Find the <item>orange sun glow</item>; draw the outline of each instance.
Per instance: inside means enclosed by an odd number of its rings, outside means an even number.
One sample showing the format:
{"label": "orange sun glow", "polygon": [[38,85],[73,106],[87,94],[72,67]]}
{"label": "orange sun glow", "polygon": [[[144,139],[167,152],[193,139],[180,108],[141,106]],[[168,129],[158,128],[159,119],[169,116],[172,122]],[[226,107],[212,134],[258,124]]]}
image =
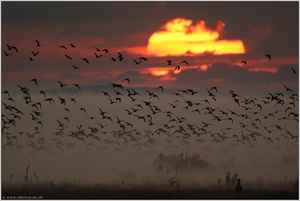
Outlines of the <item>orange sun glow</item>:
{"label": "orange sun glow", "polygon": [[147,53],[151,55],[160,56],[175,55],[196,54],[201,54],[207,52],[211,53],[215,55],[228,54],[241,54],[245,53],[245,49],[243,43],[240,39],[232,40],[220,39],[220,36],[226,24],[220,21],[219,21],[214,31],[206,27],[205,21],[201,20],[196,25],[192,25],[192,20],[181,18],[176,18],[166,23],[161,29],[157,31],[152,34],[148,41],[147,49]]}

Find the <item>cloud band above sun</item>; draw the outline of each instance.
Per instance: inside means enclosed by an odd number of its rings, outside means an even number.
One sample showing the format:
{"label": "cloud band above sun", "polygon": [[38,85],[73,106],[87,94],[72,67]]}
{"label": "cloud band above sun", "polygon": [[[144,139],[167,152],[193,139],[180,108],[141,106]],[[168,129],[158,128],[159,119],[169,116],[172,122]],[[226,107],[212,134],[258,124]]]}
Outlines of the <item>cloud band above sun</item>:
{"label": "cloud band above sun", "polygon": [[220,21],[219,21],[214,31],[206,27],[205,21],[201,20],[197,24],[193,25],[193,21],[188,19],[181,18],[177,18],[168,22],[164,25],[157,31],[152,34],[148,41],[147,49],[147,53],[151,55],[158,56],[162,56],[173,55],[173,56],[189,54],[197,54],[210,53],[215,55],[228,54],[241,54],[245,53],[245,49],[243,43],[240,39],[232,40],[220,39],[220,36],[226,24]]}

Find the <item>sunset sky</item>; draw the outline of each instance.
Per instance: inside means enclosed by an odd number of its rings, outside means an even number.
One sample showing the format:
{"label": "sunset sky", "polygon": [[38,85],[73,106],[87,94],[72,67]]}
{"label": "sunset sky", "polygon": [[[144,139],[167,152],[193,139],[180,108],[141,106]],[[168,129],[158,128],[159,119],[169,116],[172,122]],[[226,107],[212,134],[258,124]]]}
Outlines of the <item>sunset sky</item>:
{"label": "sunset sky", "polygon": [[[120,82],[128,76],[131,80],[131,86],[142,87],[147,86],[154,87],[161,85],[171,88],[179,88],[191,86],[205,86],[218,85],[231,87],[241,87],[247,90],[254,87],[269,89],[276,88],[282,89],[282,82],[292,87],[296,87],[298,82],[298,76],[293,74],[291,68],[298,70],[298,46],[299,42],[298,11],[298,2],[199,2],[192,2],[43,2],[2,2],[2,86],[20,84],[36,77],[49,86],[58,79],[67,83],[76,82],[83,86],[107,84],[111,82]],[[138,61],[140,57],[146,57],[148,61],[143,61],[136,65],[133,59]],[[9,50],[6,45],[16,46],[19,51]],[[118,52],[122,53],[124,60],[118,60]],[[273,58],[269,62],[266,54],[271,54]],[[89,64],[85,63],[81,58],[88,58]],[[36,47],[36,39],[43,45]],[[6,57],[3,50],[12,55]],[[103,55],[97,59],[94,53]],[[40,51],[35,57],[31,51],[35,52]],[[110,57],[115,57],[117,61],[113,62]],[[73,59],[66,59],[65,53]],[[166,60],[173,60],[170,66]],[[240,62],[243,60],[248,61],[245,65]],[[190,65],[180,62],[186,60]],[[174,71],[179,64],[180,70]],[[107,54],[102,49],[109,49]],[[78,66],[77,71],[71,66]],[[35,58],[30,62],[29,57]],[[62,45],[68,48],[63,50]],[[77,47],[72,48],[71,43]]]}
{"label": "sunset sky", "polygon": [[[121,83],[123,79],[129,77],[131,81],[131,87],[156,87],[162,85],[166,88],[205,87],[216,85],[229,88],[239,88],[245,90],[257,88],[265,90],[284,90],[282,83],[296,89],[298,85],[298,75],[294,75],[291,68],[298,70],[298,47],[299,43],[298,10],[298,2],[172,2],[150,2],[8,2],[2,2],[2,87],[5,88],[28,82],[31,78],[38,78],[40,86],[57,87],[57,80],[67,83],[77,83],[83,86],[107,85],[111,82]],[[8,49],[7,45],[17,47],[18,51]],[[124,58],[121,62],[118,58],[118,51]],[[265,54],[270,54],[273,58],[269,61]],[[36,39],[43,45],[37,48]],[[88,64],[80,58],[86,58],[90,60]],[[94,53],[103,55],[97,59]],[[146,61],[138,59],[146,56]],[[175,70],[175,66],[180,66],[180,70]],[[64,54],[70,56],[72,60],[68,59]],[[134,60],[142,62],[136,65]],[[167,60],[173,60],[169,66]],[[101,50],[108,49],[108,54]],[[35,57],[32,52],[39,52]],[[4,51],[12,55],[6,56]],[[114,57],[117,61],[113,61],[110,57]],[[246,60],[246,65],[240,62]],[[180,61],[187,61],[189,65],[184,63]],[[70,47],[72,43],[77,47]],[[67,49],[61,48],[63,44]],[[35,60],[30,61],[29,56]]]}

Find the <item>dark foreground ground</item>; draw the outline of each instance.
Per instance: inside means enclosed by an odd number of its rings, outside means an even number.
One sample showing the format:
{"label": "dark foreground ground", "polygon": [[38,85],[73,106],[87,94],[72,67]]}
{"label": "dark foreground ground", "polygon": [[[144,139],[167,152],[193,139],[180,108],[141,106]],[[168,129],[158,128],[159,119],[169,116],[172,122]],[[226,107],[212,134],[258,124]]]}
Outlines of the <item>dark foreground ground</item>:
{"label": "dark foreground ground", "polygon": [[185,189],[169,189],[165,190],[154,188],[156,189],[139,189],[135,188],[129,189],[117,189],[117,190],[98,187],[85,187],[63,186],[50,187],[48,186],[28,186],[8,187],[2,184],[2,200],[9,199],[298,199],[298,192],[290,191],[256,191],[244,190],[242,193],[238,194],[232,190],[228,189],[218,190]]}

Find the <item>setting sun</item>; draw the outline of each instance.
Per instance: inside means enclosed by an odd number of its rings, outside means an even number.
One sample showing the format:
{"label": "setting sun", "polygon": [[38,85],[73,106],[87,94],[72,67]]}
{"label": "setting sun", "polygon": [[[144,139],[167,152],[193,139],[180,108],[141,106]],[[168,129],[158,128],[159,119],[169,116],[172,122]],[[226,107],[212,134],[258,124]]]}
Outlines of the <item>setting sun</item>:
{"label": "setting sun", "polygon": [[215,55],[228,54],[241,54],[245,53],[245,49],[243,43],[240,39],[232,40],[220,39],[220,36],[225,26],[225,23],[220,21],[218,23],[215,30],[212,30],[206,27],[205,21],[200,21],[194,26],[192,20],[181,18],[177,18],[168,22],[157,31],[152,34],[148,41],[147,52],[149,54],[158,56],[175,55],[196,54],[200,54],[204,53],[209,52]]}

